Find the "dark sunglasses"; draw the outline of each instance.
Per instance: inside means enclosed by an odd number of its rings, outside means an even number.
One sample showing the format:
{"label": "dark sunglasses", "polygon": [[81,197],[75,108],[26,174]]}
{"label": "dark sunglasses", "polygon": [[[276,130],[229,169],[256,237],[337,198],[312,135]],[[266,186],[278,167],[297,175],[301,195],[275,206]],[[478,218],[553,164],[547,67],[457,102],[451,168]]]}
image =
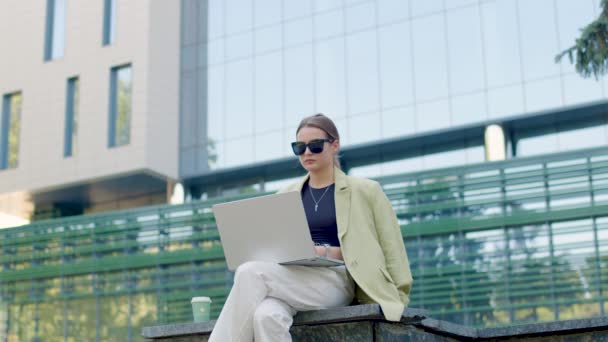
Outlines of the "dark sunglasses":
{"label": "dark sunglasses", "polygon": [[298,141],[294,142],[291,144],[294,154],[298,156],[302,155],[306,150],[307,146],[312,153],[317,154],[323,152],[325,141],[330,143],[334,141],[334,139],[315,139],[306,143]]}

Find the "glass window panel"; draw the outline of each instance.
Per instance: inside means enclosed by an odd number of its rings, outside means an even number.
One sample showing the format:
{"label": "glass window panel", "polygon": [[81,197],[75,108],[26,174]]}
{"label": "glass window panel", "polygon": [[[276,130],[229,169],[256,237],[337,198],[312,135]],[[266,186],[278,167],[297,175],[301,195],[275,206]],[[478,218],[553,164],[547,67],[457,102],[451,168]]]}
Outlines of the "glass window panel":
{"label": "glass window panel", "polygon": [[344,12],[341,10],[333,10],[335,11],[326,12],[315,15],[314,20],[314,38],[317,40],[330,37],[341,35],[344,33]]}
{"label": "glass window panel", "polygon": [[65,19],[66,5],[65,0],[47,0],[47,6],[53,6],[50,10],[48,9],[50,17],[47,18],[47,29],[51,31],[46,35],[49,35],[47,42],[46,60],[49,60],[63,57],[65,44]]}
{"label": "glass window panel", "polygon": [[516,115],[524,113],[523,94],[522,87],[518,85],[516,86],[505,87],[488,90],[489,118],[498,118]]}
{"label": "glass window panel", "polygon": [[225,7],[226,33],[227,35],[252,29],[252,17],[253,5],[252,0],[225,0]]}
{"label": "glass window panel", "polygon": [[284,11],[284,20],[288,20],[293,18],[297,18],[311,15],[312,11],[312,0],[299,0],[297,1],[283,1]]}
{"label": "glass window panel", "polygon": [[[291,123],[296,124],[290,126],[283,130],[283,139],[282,143],[283,155],[291,157],[294,157],[294,165],[300,165],[294,155],[290,144],[296,140],[296,132],[297,126],[302,118],[309,115],[300,115],[297,120],[293,119]],[[335,118],[332,117],[332,119],[337,126]],[[338,128],[338,129],[340,133],[340,128]]]}
{"label": "glass window panel", "polygon": [[448,167],[462,165],[466,164],[466,156],[463,150],[456,150],[455,151],[451,151],[433,154],[424,156],[423,159],[424,169],[432,169]]}
{"label": "glass window panel", "polygon": [[225,64],[226,70],[226,111],[225,115],[226,125],[226,138],[229,139],[242,136],[251,135],[253,130],[253,113],[252,109],[253,101],[252,80],[253,62],[248,59],[231,63]]}
{"label": "glass window panel", "polygon": [[270,25],[280,23],[282,20],[282,0],[253,0],[255,8],[255,27]]}
{"label": "glass window panel", "polygon": [[207,134],[210,140],[217,142],[224,139],[224,105],[225,101],[224,68],[223,66],[217,66],[208,69],[208,111],[207,115],[208,119],[208,132]]}
{"label": "glass window panel", "polygon": [[214,146],[209,147],[209,151],[215,152],[210,155],[216,156],[214,158],[209,160],[209,165],[210,169],[217,169],[226,167],[226,157],[225,148],[226,144],[222,141],[218,141]]}
{"label": "glass window panel", "polygon": [[224,35],[224,18],[225,20],[224,11],[224,0],[208,0],[208,39],[210,40]]}
{"label": "glass window panel", "polygon": [[216,64],[223,63],[225,59],[225,39],[218,39],[209,42],[207,46],[207,51],[208,57],[207,64]]}
{"label": "glass window panel", "polygon": [[116,9],[117,5],[116,0],[105,0],[104,3],[104,26],[103,44],[106,45],[114,43],[115,39],[116,31]]}
{"label": "glass window panel", "polygon": [[566,105],[569,105],[600,100],[603,98],[602,93],[602,83],[594,78],[584,78],[577,74],[569,74],[563,76],[564,90],[564,101]]}
{"label": "glass window panel", "polygon": [[448,39],[449,43],[450,83],[452,93],[462,93],[484,88],[484,79],[483,75],[484,65],[482,54],[479,10],[478,7],[469,7],[461,9],[455,10],[447,12]]}
{"label": "glass window panel", "polygon": [[337,128],[340,135],[340,146],[342,147],[346,146],[350,144],[348,125],[349,125],[348,122],[347,118],[343,117],[332,117],[332,119]]}
{"label": "glass window panel", "polygon": [[372,31],[367,31],[356,34],[347,37],[347,52],[346,56],[347,62],[348,96],[349,110],[350,114],[359,113],[369,111],[378,110],[379,106],[379,90],[378,69],[376,43],[376,33]]}
{"label": "glass window panel", "polygon": [[388,110],[384,110],[382,113],[382,137],[387,138],[410,135],[416,132],[416,116],[414,107],[409,106],[407,107],[400,107]]}
{"label": "glass window panel", "polygon": [[412,16],[418,17],[441,11],[444,9],[442,0],[426,0],[422,1],[414,0],[412,2],[411,0]]}
{"label": "glass window panel", "polygon": [[452,112],[452,125],[460,125],[474,123],[483,121],[487,119],[487,115],[485,105],[485,93],[476,93],[467,95],[455,96],[451,98]]}
{"label": "glass window panel", "polygon": [[240,165],[248,164],[253,162],[254,150],[253,138],[251,136],[242,138],[231,140],[226,141],[225,146],[225,163],[224,167],[232,167]]}
{"label": "glass window panel", "polygon": [[414,85],[412,53],[412,47],[410,39],[410,25],[407,21],[406,23],[400,23],[379,28],[378,33],[378,37],[380,45],[380,70],[382,90],[382,104],[383,108],[406,104],[410,104],[414,102]]}
{"label": "glass window panel", "polygon": [[465,149],[465,155],[467,164],[477,163],[481,163],[485,161],[485,147],[483,146],[472,146],[474,147],[469,147]]}
{"label": "glass window panel", "polygon": [[546,109],[557,107],[563,104],[561,93],[560,77],[557,77],[540,81],[525,83],[526,95],[526,112],[539,111]]}
{"label": "glass window panel", "polygon": [[9,168],[16,168],[18,165],[21,128],[22,97],[21,93],[14,93],[9,95],[5,95],[3,99],[2,114],[2,120],[0,123],[0,158],[0,169]]}
{"label": "glass window panel", "polygon": [[445,2],[446,9],[448,10],[450,9],[463,7],[467,6],[476,5],[478,4],[478,0],[450,0]]}
{"label": "glass window panel", "polygon": [[382,175],[392,175],[405,173],[416,172],[424,169],[423,161],[423,157],[415,157],[406,159],[388,162],[381,163],[382,171]]}
{"label": "glass window panel", "polygon": [[427,132],[436,129],[448,127],[451,121],[450,116],[449,108],[447,99],[439,101],[419,104],[417,108],[417,125],[418,132]]}
{"label": "glass window panel", "polygon": [[314,0],[314,10],[315,12],[319,12],[326,11],[342,7],[344,5],[343,4],[342,0]]}
{"label": "glass window panel", "polygon": [[434,15],[418,19],[413,21],[413,38],[414,42],[413,46],[415,66],[416,97],[418,101],[447,97],[448,92],[447,73],[447,65],[443,15]]}
{"label": "glass window panel", "polygon": [[252,32],[248,32],[240,34],[234,35],[227,37],[225,41],[226,47],[226,59],[229,60],[250,56],[252,55],[253,41],[253,37]]}
{"label": "glass window panel", "polygon": [[282,75],[282,53],[274,53],[268,55],[260,56],[255,59],[255,132],[262,132],[275,130],[283,128],[283,116],[282,103],[283,98]]}
{"label": "glass window panel", "polygon": [[278,131],[256,135],[255,138],[255,162],[260,161],[274,159],[279,158],[285,155],[284,151],[284,147],[282,143],[283,137],[282,131]]}
{"label": "glass window panel", "polygon": [[308,17],[300,19],[291,21],[285,23],[284,27],[285,37],[285,45],[288,46],[299,45],[304,43],[308,43],[312,41],[312,17]]}
{"label": "glass window panel", "polygon": [[574,150],[579,149],[603,146],[608,144],[608,138],[606,134],[604,126],[596,126],[587,128],[562,132],[557,134],[558,145],[560,151]]}
{"label": "glass window panel", "polygon": [[518,1],[521,24],[521,30],[522,58],[524,65],[525,80],[530,80],[555,75],[559,73],[559,66],[554,62],[554,58],[558,49],[557,42],[554,4],[554,0],[538,0],[534,1]]}
{"label": "glass window panel", "polygon": [[371,114],[361,115],[349,117],[349,140],[350,144],[356,144],[379,140],[381,136],[381,121],[378,113]]}
{"label": "glass window panel", "polygon": [[382,175],[382,171],[381,166],[377,164],[372,164],[374,165],[370,165],[355,167],[350,169],[349,171],[349,175],[360,177],[369,178],[378,177]]}
{"label": "glass window panel", "polygon": [[501,86],[521,82],[521,71],[519,51],[519,41],[518,34],[516,1],[506,0],[499,0],[495,2],[484,2],[481,4],[482,14],[482,29],[484,42],[487,73],[489,86]]}
{"label": "glass window panel", "polygon": [[525,156],[529,156],[549,153],[553,153],[558,151],[558,147],[557,134],[551,134],[542,136],[527,138],[519,140],[517,146],[518,151],[517,152],[519,157]]}
{"label": "glass window panel", "polygon": [[282,47],[282,27],[279,25],[275,25],[269,27],[257,29],[255,31],[255,53],[258,54],[271,51],[278,50]]}
{"label": "glass window panel", "polygon": [[132,74],[131,65],[113,68],[111,69],[111,80],[112,84],[110,88],[114,93],[110,95],[110,102],[111,106],[110,110],[111,122],[110,146],[122,146],[130,143],[130,133],[132,110]]}
{"label": "glass window panel", "polygon": [[77,148],[78,117],[79,101],[79,79],[76,77],[68,79],[67,83],[66,106],[65,125],[64,148],[64,156],[70,156],[74,155]]}
{"label": "glass window panel", "polygon": [[410,0],[383,0],[381,1],[377,1],[378,15],[378,24],[382,25],[383,24],[396,21],[404,20],[408,18],[409,14]]}
{"label": "glass window panel", "polygon": [[375,2],[366,2],[364,3],[348,7],[347,6],[345,10],[346,14],[346,26],[347,32],[351,32],[360,30],[369,29],[375,27],[376,23],[375,18]]}
{"label": "glass window panel", "polygon": [[304,116],[312,115],[314,108],[314,87],[312,57],[312,45],[305,45],[288,49],[284,51],[285,89],[285,119],[287,124],[297,125]]}
{"label": "glass window panel", "polygon": [[[188,112],[193,110],[196,97],[195,91],[196,89],[196,74],[192,72],[182,73],[180,81],[180,87],[182,90],[180,93],[180,101],[184,107],[184,112]],[[191,117],[188,117],[187,122],[192,124],[187,124],[182,127],[179,135],[180,147],[192,146],[196,144],[196,125],[192,121]]]}
{"label": "glass window panel", "polygon": [[317,101],[315,111],[327,114],[331,117],[335,117],[346,116],[346,104],[345,73],[344,38],[340,38],[323,41],[318,43],[315,50],[315,54],[316,96]]}

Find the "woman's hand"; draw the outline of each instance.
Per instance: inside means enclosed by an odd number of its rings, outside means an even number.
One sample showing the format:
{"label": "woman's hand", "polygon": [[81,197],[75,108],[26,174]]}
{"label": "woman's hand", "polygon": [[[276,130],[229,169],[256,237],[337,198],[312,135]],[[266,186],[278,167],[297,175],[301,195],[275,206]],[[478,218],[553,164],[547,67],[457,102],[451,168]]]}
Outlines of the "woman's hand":
{"label": "woman's hand", "polygon": [[[329,247],[329,252],[327,255],[330,258],[339,260],[343,260],[343,258],[340,247]],[[326,255],[326,248],[325,246],[320,246],[316,245],[315,247],[315,251],[316,255],[323,257],[327,256]]]}

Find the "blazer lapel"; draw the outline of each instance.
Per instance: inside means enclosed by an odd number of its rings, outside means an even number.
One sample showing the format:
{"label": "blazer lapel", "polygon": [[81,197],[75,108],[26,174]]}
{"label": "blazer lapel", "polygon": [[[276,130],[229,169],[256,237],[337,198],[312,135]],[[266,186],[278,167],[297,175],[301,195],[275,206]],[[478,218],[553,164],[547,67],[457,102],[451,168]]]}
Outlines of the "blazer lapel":
{"label": "blazer lapel", "polygon": [[346,234],[349,223],[351,200],[351,190],[348,183],[347,177],[344,172],[337,168],[334,169],[335,187],[335,197],[336,219],[338,231],[338,237],[341,239]]}

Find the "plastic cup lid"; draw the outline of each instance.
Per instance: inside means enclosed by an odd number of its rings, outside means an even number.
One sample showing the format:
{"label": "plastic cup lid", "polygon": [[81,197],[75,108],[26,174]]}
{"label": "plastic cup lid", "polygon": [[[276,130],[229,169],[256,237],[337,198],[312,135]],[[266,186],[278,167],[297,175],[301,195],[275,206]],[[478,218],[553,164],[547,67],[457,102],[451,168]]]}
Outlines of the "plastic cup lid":
{"label": "plastic cup lid", "polygon": [[191,301],[191,303],[200,302],[212,302],[210,298],[208,297],[193,297]]}

